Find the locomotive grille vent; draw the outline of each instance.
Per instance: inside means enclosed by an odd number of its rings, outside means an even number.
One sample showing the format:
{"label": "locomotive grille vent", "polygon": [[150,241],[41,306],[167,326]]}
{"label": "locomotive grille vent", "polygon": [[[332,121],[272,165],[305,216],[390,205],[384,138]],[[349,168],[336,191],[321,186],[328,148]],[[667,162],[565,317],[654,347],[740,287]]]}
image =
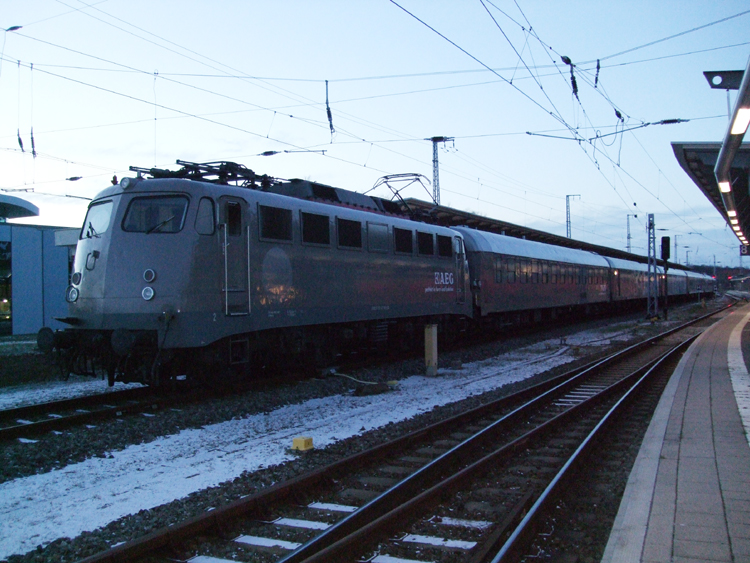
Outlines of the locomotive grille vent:
{"label": "locomotive grille vent", "polygon": [[378,323],[373,323],[370,327],[368,336],[371,343],[387,342],[388,338],[388,322],[376,322]]}

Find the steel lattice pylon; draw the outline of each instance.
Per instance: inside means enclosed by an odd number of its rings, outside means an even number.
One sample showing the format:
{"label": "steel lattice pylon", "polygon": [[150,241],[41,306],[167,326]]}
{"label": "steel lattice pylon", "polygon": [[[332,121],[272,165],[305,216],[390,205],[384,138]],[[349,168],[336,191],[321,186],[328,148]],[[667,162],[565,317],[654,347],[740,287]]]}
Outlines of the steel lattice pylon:
{"label": "steel lattice pylon", "polygon": [[433,144],[433,190],[432,199],[436,205],[440,205],[439,169],[438,150],[438,143],[444,143],[448,141],[453,141],[453,137],[436,136],[425,140],[430,140]]}
{"label": "steel lattice pylon", "polygon": [[647,318],[653,318],[658,316],[658,274],[657,267],[655,230],[654,219],[654,214],[649,214],[647,227],[648,231],[648,269],[647,292],[648,299],[647,306]]}

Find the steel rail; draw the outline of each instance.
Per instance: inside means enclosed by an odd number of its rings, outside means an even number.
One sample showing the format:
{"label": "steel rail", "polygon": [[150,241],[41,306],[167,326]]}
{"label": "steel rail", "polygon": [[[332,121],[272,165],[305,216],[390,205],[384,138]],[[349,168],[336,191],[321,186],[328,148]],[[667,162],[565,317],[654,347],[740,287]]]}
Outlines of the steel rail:
{"label": "steel rail", "polygon": [[[674,328],[661,334],[631,346],[613,355],[594,363],[574,376],[565,378],[562,382],[547,388],[530,400],[405,478],[400,482],[347,517],[341,520],[282,559],[283,563],[315,562],[332,560],[345,553],[350,546],[363,540],[386,522],[398,517],[396,512],[400,513],[412,506],[412,502],[421,502],[436,492],[436,485],[411,501],[407,500],[419,491],[456,465],[468,452],[485,444],[503,427],[510,425],[530,410],[545,402],[550,401],[592,374],[649,346],[659,340],[671,335],[716,313],[714,312]],[[603,394],[599,394],[559,415],[564,416],[577,410]],[[610,393],[631,378],[632,374],[603,392]],[[520,442],[515,441],[508,445],[512,451],[526,439]],[[559,376],[550,382],[560,382]],[[463,470],[456,474],[466,476]],[[547,422],[538,428],[546,428]],[[534,435],[529,433],[529,439]]]}
{"label": "steel rail", "polygon": [[461,486],[500,460],[509,459],[520,449],[583,411],[615,394],[649,369],[658,360],[652,360],[645,365],[593,396],[549,419],[535,428],[477,460],[464,468],[454,472],[446,478],[441,473],[450,470],[450,466],[460,462],[469,448],[476,447],[476,440],[491,436],[546,400],[553,401],[590,372],[580,374],[570,381],[561,384],[505,416],[411,475],[348,517],[335,524],[287,556],[281,559],[279,563],[323,563],[349,560],[354,546],[360,547],[398,525],[426,505],[437,502],[440,497]]}
{"label": "steel rail", "polygon": [[523,550],[532,539],[545,512],[554,501],[567,480],[571,479],[575,472],[591,452],[600,436],[622,411],[634,401],[638,392],[647,381],[676,353],[680,353],[696,339],[697,335],[676,346],[656,362],[617,402],[606,414],[578,447],[534,503],[493,559],[490,563],[502,563],[519,560]]}
{"label": "steel rail", "polygon": [[[146,402],[127,404],[132,401],[141,401],[154,396],[153,390],[146,388],[136,388],[122,391],[93,395],[18,407],[0,411],[0,441],[8,440],[27,435],[40,433],[89,421],[113,416],[138,409],[142,410]],[[27,418],[35,418],[53,413],[57,414],[62,412],[74,413],[56,418],[49,418],[26,423],[16,422]],[[85,412],[74,412],[80,409],[97,409]],[[107,403],[116,403],[110,407]],[[146,403],[153,404],[153,400]]]}
{"label": "steel rail", "polygon": [[351,455],[339,461],[288,481],[276,484],[256,493],[187,520],[155,531],[145,536],[124,543],[80,560],[80,563],[118,563],[144,556],[159,549],[178,544],[211,528],[218,526],[227,519],[259,514],[271,503],[291,498],[298,492],[306,492],[312,487],[335,478],[374,460],[381,458],[411,443],[416,442],[458,422],[481,417],[491,411],[537,394],[547,394],[553,389],[565,385],[565,378],[575,378],[588,371],[626,357],[657,341],[725,310],[727,306],[624,349],[610,356],[528,388],[518,393],[436,423],[363,452]]}

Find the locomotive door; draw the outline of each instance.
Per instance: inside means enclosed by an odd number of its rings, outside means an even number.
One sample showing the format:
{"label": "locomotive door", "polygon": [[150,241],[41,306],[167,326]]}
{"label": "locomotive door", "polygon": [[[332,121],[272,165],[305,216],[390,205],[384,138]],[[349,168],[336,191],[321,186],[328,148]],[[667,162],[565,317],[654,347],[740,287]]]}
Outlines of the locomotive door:
{"label": "locomotive door", "polygon": [[454,252],[456,264],[455,267],[456,291],[456,302],[460,304],[465,303],[465,258],[463,242],[461,238],[455,236],[454,241]]}
{"label": "locomotive door", "polygon": [[222,290],[224,294],[225,314],[229,316],[246,315],[250,313],[249,268],[249,232],[246,205],[243,199],[221,198],[221,230],[224,265],[224,276]]}

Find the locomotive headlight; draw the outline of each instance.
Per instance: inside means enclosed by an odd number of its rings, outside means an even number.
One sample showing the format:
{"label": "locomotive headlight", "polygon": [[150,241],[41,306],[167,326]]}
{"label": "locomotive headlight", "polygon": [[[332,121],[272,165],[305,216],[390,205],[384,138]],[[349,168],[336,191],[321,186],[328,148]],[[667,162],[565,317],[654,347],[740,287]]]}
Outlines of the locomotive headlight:
{"label": "locomotive headlight", "polygon": [[154,296],[155,293],[152,287],[148,286],[145,286],[142,291],[142,295],[143,299],[147,301],[151,300]]}
{"label": "locomotive headlight", "polygon": [[152,283],[154,280],[156,276],[156,274],[154,270],[149,268],[144,271],[143,276],[144,281],[148,283]]}
{"label": "locomotive headlight", "polygon": [[79,296],[79,290],[73,286],[69,286],[67,290],[66,291],[66,301],[70,303],[72,303],[76,302]]}
{"label": "locomotive headlight", "polygon": [[72,276],[71,280],[73,285],[77,285],[81,284],[82,276],[81,272],[75,272]]}

